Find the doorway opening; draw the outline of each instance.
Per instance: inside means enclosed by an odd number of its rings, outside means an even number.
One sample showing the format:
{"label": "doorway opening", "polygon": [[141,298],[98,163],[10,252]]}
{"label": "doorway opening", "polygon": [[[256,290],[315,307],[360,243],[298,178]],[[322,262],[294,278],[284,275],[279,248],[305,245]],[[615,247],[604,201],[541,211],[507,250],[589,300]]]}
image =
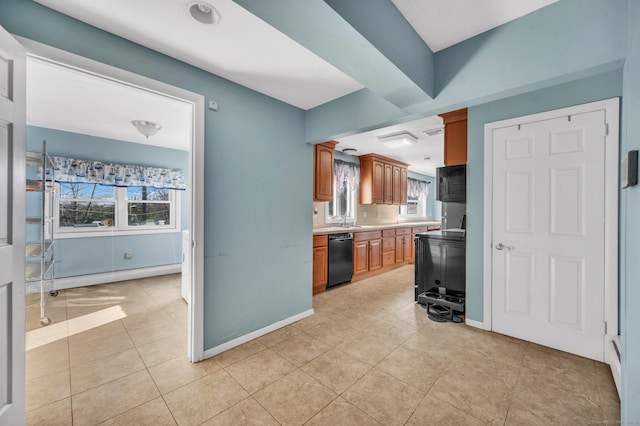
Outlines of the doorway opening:
{"label": "doorway opening", "polygon": [[[49,146],[57,155],[102,163],[104,167],[141,166],[183,170],[184,190],[167,190],[150,186],[111,186],[107,200],[64,200],[70,192],[58,184],[56,190],[57,231],[63,243],[58,252],[67,249],[69,254],[60,263],[61,278],[57,279],[57,288],[67,288],[159,276],[159,281],[175,281],[186,302],[185,312],[187,356],[193,363],[203,359],[203,310],[202,305],[203,283],[202,251],[203,207],[204,98],[200,95],[25,39],[20,39],[28,51],[28,70],[50,76],[57,72],[64,83],[52,87],[52,78],[29,80],[27,89],[30,96],[34,91],[49,92],[46,101],[28,103],[28,140],[50,138]],[[96,218],[89,224],[66,223],[61,220],[64,205],[70,202],[77,206],[99,205],[113,213],[113,217]],[[162,127],[156,136],[144,136],[131,124],[135,120],[157,121]],[[87,321],[109,321],[94,316]],[[99,185],[94,185],[90,195],[95,196]],[[87,144],[74,145],[79,140],[84,140]],[[118,316],[127,316],[123,310]]]}

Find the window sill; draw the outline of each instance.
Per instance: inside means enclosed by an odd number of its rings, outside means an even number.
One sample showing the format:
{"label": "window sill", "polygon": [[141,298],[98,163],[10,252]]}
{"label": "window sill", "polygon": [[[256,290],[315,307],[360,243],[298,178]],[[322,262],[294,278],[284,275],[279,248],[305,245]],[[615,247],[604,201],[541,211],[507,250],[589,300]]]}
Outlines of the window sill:
{"label": "window sill", "polygon": [[155,229],[145,228],[126,230],[113,230],[105,229],[98,231],[75,230],[73,231],[63,231],[55,230],[55,239],[92,238],[139,235],[163,234],[172,233],[180,233],[182,229],[178,229],[171,227]]}

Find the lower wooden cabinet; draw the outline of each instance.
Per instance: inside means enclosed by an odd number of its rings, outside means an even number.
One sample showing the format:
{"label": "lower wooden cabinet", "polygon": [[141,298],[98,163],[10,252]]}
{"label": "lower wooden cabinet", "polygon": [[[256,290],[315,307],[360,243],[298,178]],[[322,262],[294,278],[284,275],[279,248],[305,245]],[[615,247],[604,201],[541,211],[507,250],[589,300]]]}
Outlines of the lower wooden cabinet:
{"label": "lower wooden cabinet", "polygon": [[382,268],[382,236],[381,231],[370,231],[368,232],[362,232],[354,233],[353,260],[354,276],[378,269]]}
{"label": "lower wooden cabinet", "polygon": [[328,235],[318,235],[313,237],[313,295],[325,291],[328,280]]}

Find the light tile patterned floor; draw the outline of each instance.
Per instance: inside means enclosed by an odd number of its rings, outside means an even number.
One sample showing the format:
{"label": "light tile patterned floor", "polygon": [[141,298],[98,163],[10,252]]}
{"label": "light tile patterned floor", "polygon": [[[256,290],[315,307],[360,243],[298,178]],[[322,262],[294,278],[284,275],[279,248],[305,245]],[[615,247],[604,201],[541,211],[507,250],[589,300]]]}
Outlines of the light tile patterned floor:
{"label": "light tile patterned floor", "polygon": [[37,296],[27,296],[27,424],[32,425],[279,425],[316,425],[581,424],[619,420],[619,401],[607,365],[460,324],[430,322],[422,308],[413,303],[413,266],[408,266],[360,282],[336,288],[313,298],[315,315],[195,365],[186,360],[186,305],[180,296],[180,276],[174,275],[61,291],[57,298],[50,298],[48,312],[54,324],[40,328]]}

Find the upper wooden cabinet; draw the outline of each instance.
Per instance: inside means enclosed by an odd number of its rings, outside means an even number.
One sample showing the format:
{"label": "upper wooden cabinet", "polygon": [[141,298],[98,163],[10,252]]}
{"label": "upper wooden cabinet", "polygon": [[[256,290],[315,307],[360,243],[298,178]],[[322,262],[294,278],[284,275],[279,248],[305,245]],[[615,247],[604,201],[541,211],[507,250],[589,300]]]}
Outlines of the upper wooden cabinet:
{"label": "upper wooden cabinet", "polygon": [[438,115],[443,118],[445,127],[444,132],[444,162],[445,166],[460,165],[467,163],[467,108]]}
{"label": "upper wooden cabinet", "polygon": [[314,146],[314,201],[331,201],[333,197],[334,157],[334,148],[338,141],[330,141],[315,145]]}
{"label": "upper wooden cabinet", "polygon": [[360,204],[406,204],[407,192],[407,170],[408,164],[404,163],[375,154],[359,155],[360,163]]}

